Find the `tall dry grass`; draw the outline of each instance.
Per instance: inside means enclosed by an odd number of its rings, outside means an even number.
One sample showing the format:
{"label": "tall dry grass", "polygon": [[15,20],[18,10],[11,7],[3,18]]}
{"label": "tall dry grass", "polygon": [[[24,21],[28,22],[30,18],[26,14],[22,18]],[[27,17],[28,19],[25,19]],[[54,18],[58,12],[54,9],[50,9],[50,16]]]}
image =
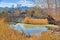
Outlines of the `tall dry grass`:
{"label": "tall dry grass", "polygon": [[48,24],[48,20],[46,19],[35,19],[27,17],[23,20],[23,23],[27,23],[34,24]]}
{"label": "tall dry grass", "polygon": [[31,34],[33,35],[29,37],[24,34],[23,32],[19,32],[9,28],[9,25],[6,25],[8,24],[3,21],[6,19],[2,18],[0,20],[0,40],[60,40],[59,38],[60,36],[58,34],[52,33],[49,31],[40,33],[37,37],[35,33],[33,34]]}

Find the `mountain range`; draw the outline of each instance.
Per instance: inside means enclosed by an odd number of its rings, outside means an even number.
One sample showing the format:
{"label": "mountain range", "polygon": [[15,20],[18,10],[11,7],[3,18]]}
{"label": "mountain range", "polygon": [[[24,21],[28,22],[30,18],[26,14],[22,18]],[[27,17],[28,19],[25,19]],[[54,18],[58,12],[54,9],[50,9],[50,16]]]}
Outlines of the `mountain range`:
{"label": "mountain range", "polygon": [[[23,11],[27,9],[32,8],[32,7],[23,6],[18,8],[22,11]],[[12,11],[12,10],[16,9],[14,8],[10,7],[12,8],[6,7],[7,8]],[[4,7],[0,7],[0,10],[4,9]]]}

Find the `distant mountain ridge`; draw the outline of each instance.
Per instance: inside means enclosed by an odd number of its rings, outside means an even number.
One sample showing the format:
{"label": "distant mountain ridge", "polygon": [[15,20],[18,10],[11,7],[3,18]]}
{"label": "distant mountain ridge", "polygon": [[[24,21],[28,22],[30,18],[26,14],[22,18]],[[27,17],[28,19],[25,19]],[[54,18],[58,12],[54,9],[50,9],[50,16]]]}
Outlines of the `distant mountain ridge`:
{"label": "distant mountain ridge", "polygon": [[[31,7],[23,6],[18,9],[22,9],[20,10],[23,11],[29,8],[33,8]],[[15,8],[10,7],[12,8],[6,7],[7,8],[10,10],[14,10]],[[4,7],[0,7],[0,10],[4,9]]]}

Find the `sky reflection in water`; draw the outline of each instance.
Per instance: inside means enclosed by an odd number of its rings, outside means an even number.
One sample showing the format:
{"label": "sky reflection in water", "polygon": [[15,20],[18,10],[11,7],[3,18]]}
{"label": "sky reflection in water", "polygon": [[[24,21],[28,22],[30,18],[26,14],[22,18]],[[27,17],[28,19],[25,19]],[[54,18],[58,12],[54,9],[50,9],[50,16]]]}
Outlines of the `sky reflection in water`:
{"label": "sky reflection in water", "polygon": [[30,34],[34,33],[39,34],[37,33],[43,32],[49,30],[45,27],[41,27],[29,28],[24,27],[23,24],[17,23],[19,24],[17,24],[13,26],[14,30],[19,30],[17,31],[23,30],[25,34]]}

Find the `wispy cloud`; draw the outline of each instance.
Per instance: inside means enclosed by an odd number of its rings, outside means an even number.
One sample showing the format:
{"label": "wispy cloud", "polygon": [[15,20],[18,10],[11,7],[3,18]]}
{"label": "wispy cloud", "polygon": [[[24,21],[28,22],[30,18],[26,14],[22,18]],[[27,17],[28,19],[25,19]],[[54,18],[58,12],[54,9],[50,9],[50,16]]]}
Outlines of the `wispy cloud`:
{"label": "wispy cloud", "polygon": [[23,1],[25,0],[19,0],[19,1],[15,3],[13,2],[0,2],[0,7],[12,7],[13,4],[15,8],[16,7],[18,3],[19,4],[22,6],[28,6],[29,7],[34,6],[33,2],[29,1],[25,1],[27,0]]}
{"label": "wispy cloud", "polygon": [[[15,8],[16,7],[18,3],[19,4],[22,6],[26,6],[31,7],[35,6],[34,1],[30,0],[2,0],[0,3],[0,7],[12,7],[13,4]],[[44,7],[42,6],[46,7],[47,6],[46,2],[44,2],[41,0],[39,2],[41,4],[37,4],[41,7]],[[34,0],[37,1],[38,2],[38,0]]]}
{"label": "wispy cloud", "polygon": [[29,6],[27,7],[35,6],[33,2],[29,1],[20,1],[16,4],[21,4],[21,6]]}
{"label": "wispy cloud", "polygon": [[16,4],[14,3],[9,3],[1,2],[0,5],[0,7],[12,7],[13,4],[15,8],[16,6]]}

